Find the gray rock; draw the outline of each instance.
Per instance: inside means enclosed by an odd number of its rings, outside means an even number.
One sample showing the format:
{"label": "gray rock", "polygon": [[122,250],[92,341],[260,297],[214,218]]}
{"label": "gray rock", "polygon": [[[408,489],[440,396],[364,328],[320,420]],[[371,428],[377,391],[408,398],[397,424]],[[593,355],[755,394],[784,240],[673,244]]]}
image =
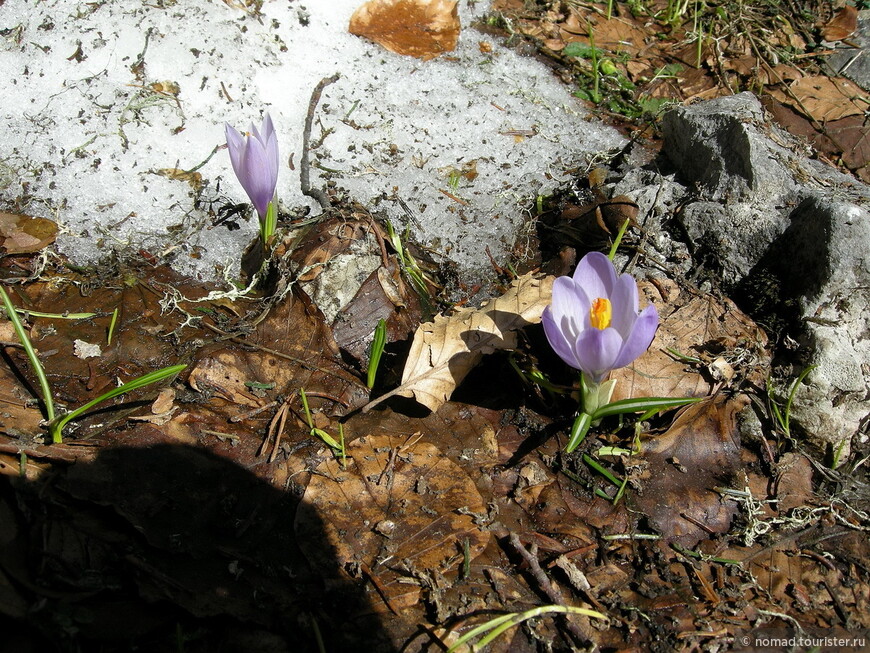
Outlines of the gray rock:
{"label": "gray rock", "polygon": [[783,290],[798,301],[805,330],[801,342],[809,352],[807,363],[817,366],[798,391],[793,406],[793,418],[803,430],[819,443],[831,444],[835,448],[861,430],[870,410],[870,260],[866,247],[870,241],[870,213],[864,208],[814,193],[793,212],[790,225],[770,254],[775,269],[784,281]]}
{"label": "gray rock", "polygon": [[716,262],[726,285],[736,285],[752,270],[772,243],[789,225],[791,211],[811,193],[826,188],[835,188],[833,195],[855,202],[866,200],[870,192],[866,186],[808,157],[812,152],[783,130],[765,121],[764,111],[756,97],[748,92],[675,109],[663,118],[664,143],[663,150],[676,168],[683,181],[694,185],[698,202],[687,204],[677,215],[700,259]]}
{"label": "gray rock", "polygon": [[674,163],[685,181],[696,185],[705,198],[718,201],[751,201],[764,198],[777,200],[786,197],[793,191],[795,183],[779,148],[764,135],[768,128],[764,121],[764,111],[757,99],[748,92],[671,110],[663,118],[664,151]]}
{"label": "gray rock", "polygon": [[776,278],[781,306],[792,306],[802,324],[801,339],[807,364],[817,365],[798,392],[791,419],[816,445],[844,445],[845,455],[854,437],[866,438],[870,392],[870,266],[866,247],[870,241],[870,215],[867,210],[870,187],[807,157],[807,152],[782,130],[765,122],[760,102],[747,93],[675,109],[664,118],[665,143],[663,149],[685,181],[694,185],[697,201],[686,203],[677,214],[696,259],[719,270],[726,285],[734,286],[768,274]]}

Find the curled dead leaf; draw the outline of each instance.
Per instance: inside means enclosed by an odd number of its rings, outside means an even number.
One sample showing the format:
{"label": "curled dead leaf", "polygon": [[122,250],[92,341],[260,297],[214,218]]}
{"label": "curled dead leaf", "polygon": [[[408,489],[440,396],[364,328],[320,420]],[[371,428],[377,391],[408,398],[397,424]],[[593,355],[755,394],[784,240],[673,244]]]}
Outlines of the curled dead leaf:
{"label": "curled dead leaf", "polygon": [[733,504],[724,503],[714,486],[729,486],[743,468],[740,456],[740,446],[735,415],[750,402],[744,394],[732,399],[720,398],[692,405],[685,409],[666,433],[647,441],[644,445],[643,459],[647,466],[644,473],[643,490],[636,498],[636,506],[647,515],[651,525],[667,540],[690,546],[714,533],[726,533],[737,508]]}
{"label": "curled dead leaf", "polygon": [[516,346],[516,330],[540,321],[542,312],[551,301],[553,277],[538,277],[528,274],[516,279],[505,294],[492,300],[478,309],[468,308],[460,310],[448,317],[438,315],[433,322],[423,324],[417,329],[399,387],[368,404],[363,410],[367,410],[389,397],[396,395],[414,398],[434,412],[449,399],[453,391],[484,355],[500,349],[510,349]]}
{"label": "curled dead leaf", "polygon": [[[730,382],[738,371],[761,384],[771,358],[766,349],[767,339],[763,331],[729,299],[690,293],[669,282],[657,280],[656,284],[644,281],[639,283],[640,292],[653,297],[657,295],[664,301],[656,301],[660,316],[660,326],[648,351],[629,366],[614,371],[610,378],[618,380],[612,400],[644,396],[686,397],[707,395],[717,384]],[[693,365],[680,356],[687,356],[699,361]]]}
{"label": "curled dead leaf", "polygon": [[853,34],[857,28],[858,14],[856,7],[850,5],[846,5],[838,11],[836,15],[822,28],[821,33],[823,40],[832,42],[843,40],[847,38]]}

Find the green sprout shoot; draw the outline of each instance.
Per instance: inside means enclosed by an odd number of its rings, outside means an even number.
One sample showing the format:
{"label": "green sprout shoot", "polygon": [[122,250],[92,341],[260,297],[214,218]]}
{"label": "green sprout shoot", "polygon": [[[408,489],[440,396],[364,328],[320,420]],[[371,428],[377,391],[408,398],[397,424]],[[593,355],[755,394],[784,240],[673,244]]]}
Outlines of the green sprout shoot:
{"label": "green sprout shoot", "polygon": [[606,616],[599,612],[579,607],[558,605],[545,605],[520,613],[511,613],[500,616],[472,629],[454,642],[446,652],[453,653],[472,639],[484,633],[488,633],[471,646],[471,650],[478,651],[493,641],[507,630],[530,619],[550,613],[563,614],[578,614],[597,619],[607,620]]}
{"label": "green sprout shoot", "polygon": [[429,280],[420,268],[417,262],[408,250],[404,246],[401,238],[388,219],[386,223],[388,239],[390,243],[395,251],[400,264],[403,270],[408,276],[415,289],[422,298],[429,299],[429,290],[427,284]]}
{"label": "green sprout shoot", "polygon": [[796,393],[800,385],[809,373],[813,371],[817,366],[811,365],[802,371],[800,375],[792,382],[789,388],[785,405],[782,407],[778,404],[775,398],[775,391],[769,378],[767,382],[767,390],[768,404],[770,412],[781,431],[787,437],[791,437],[790,423],[791,409]]}
{"label": "green sprout shoot", "polygon": [[380,319],[375,329],[370,352],[369,363],[367,373],[367,387],[370,391],[373,388],[378,368],[386,343],[386,320]]}
{"label": "green sprout shoot", "polygon": [[346,458],[346,453],[344,439],[343,426],[339,423],[339,433],[340,441],[337,441],[325,431],[314,426],[314,425],[306,394],[303,388],[300,388],[300,396],[311,436],[319,439],[337,454],[341,457],[343,466]]}
{"label": "green sprout shoot", "polygon": [[111,346],[112,341],[115,329],[117,325],[117,321],[119,313],[117,306],[113,311],[107,334],[107,346]]}
{"label": "green sprout shoot", "polygon": [[184,364],[179,364],[160,369],[143,375],[109,391],[78,408],[61,416],[55,420],[50,420],[48,427],[53,443],[62,443],[62,430],[66,424],[84,414],[97,405],[107,400],[160,381],[175,376],[188,366]]}

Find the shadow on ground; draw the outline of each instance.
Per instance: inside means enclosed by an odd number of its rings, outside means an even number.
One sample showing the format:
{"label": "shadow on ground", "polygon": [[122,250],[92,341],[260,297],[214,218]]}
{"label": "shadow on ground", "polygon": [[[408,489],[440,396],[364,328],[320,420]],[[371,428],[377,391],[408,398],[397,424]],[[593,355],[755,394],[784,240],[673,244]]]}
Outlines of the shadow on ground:
{"label": "shadow on ground", "polygon": [[[163,444],[141,448],[120,447],[101,451],[93,461],[59,469],[34,482],[7,476],[0,479],[0,617],[5,642],[0,651],[210,651],[317,651],[318,630],[326,650],[391,651],[380,621],[359,584],[336,565],[329,569],[313,568],[301,552],[294,534],[294,517],[299,497],[276,489],[240,467],[205,450],[188,446]],[[325,537],[319,546],[331,550]]]}

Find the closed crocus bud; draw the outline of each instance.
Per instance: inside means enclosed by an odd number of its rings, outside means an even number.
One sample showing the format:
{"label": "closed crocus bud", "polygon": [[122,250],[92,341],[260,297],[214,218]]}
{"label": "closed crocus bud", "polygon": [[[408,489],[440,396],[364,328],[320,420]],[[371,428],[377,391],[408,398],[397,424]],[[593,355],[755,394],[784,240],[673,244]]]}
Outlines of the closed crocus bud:
{"label": "closed crocus bud", "polygon": [[255,208],[261,221],[265,219],[269,204],[274,199],[279,167],[279,158],[277,138],[270,116],[266,114],[259,130],[252,124],[248,134],[243,135],[230,125],[226,124],[226,138],[232,165],[236,175]]}
{"label": "closed crocus bud", "polygon": [[611,371],[628,365],[649,348],[658,326],[658,315],[654,306],[650,305],[638,313],[638,289],[635,279],[628,274],[617,275],[612,263],[604,254],[593,252],[586,255],[579,263],[572,277],[565,276],[555,279],[552,294],[552,303],[544,310],[542,321],[548,341],[555,351],[568,365],[581,371],[589,383],[599,385]]}

